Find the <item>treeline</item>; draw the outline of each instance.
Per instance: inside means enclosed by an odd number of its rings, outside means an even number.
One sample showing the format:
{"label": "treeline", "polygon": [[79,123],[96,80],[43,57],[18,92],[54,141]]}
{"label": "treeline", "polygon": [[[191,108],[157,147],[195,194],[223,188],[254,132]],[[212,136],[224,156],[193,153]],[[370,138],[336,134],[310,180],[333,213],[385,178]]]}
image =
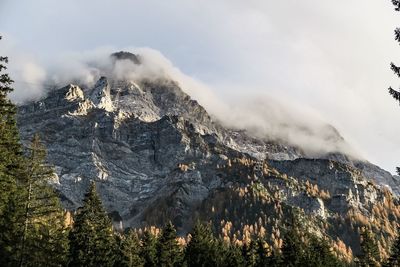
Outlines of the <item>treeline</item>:
{"label": "treeline", "polygon": [[58,195],[51,183],[58,182],[53,168],[46,163],[46,151],[38,135],[34,135],[30,144],[24,149],[20,142],[16,120],[16,107],[7,97],[12,90],[10,77],[5,73],[8,58],[0,56],[0,236],[0,266],[74,266],[141,266],[145,267],[158,266],[351,266],[400,266],[400,243],[399,238],[394,242],[390,258],[386,260],[380,259],[376,242],[372,233],[365,229],[362,235],[362,253],[355,261],[347,262],[334,253],[329,239],[303,229],[300,222],[295,215],[288,219],[288,223],[282,226],[283,241],[278,250],[269,245],[265,237],[259,236],[250,237],[246,242],[235,242],[225,239],[213,231],[211,224],[197,222],[189,235],[184,238],[178,237],[174,225],[168,222],[161,231],[154,228],[142,230],[130,230],[124,233],[114,231],[111,221],[105,210],[97,193],[95,184],[91,183],[83,200],[83,206],[78,209],[70,221],[63,209]]}
{"label": "treeline", "polygon": [[[123,233],[115,232],[110,219],[102,205],[100,198],[96,191],[96,185],[92,181],[84,198],[82,207],[76,212],[73,223],[68,226],[64,220],[53,221],[55,215],[32,215],[28,226],[23,223],[20,227],[29,229],[24,237],[14,236],[15,240],[9,239],[9,248],[1,262],[1,266],[111,266],[122,267],[129,266],[152,267],[161,266],[165,267],[174,266],[249,266],[253,267],[264,266],[367,266],[381,266],[378,248],[371,232],[366,230],[362,234],[362,255],[356,261],[346,262],[334,253],[328,239],[313,234],[302,228],[301,222],[294,213],[289,223],[282,227],[283,235],[283,243],[280,249],[274,250],[268,243],[267,239],[260,236],[249,238],[247,242],[235,242],[229,241],[214,233],[210,223],[197,222],[190,233],[184,238],[177,236],[176,229],[172,223],[167,223],[162,230],[153,227],[136,230],[131,229]],[[391,258],[385,262],[383,266],[399,266],[399,241],[396,241]],[[62,209],[49,213],[62,214]]]}

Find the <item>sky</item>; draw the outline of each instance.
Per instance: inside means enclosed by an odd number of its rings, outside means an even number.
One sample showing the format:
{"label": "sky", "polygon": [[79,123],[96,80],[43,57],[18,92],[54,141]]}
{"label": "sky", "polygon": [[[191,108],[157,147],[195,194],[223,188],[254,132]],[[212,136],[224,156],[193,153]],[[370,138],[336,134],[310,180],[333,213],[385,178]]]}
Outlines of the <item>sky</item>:
{"label": "sky", "polygon": [[[130,47],[150,48],[159,52],[183,73],[204,85],[223,101],[237,102],[246,97],[271,100],[271,96],[290,108],[294,105],[313,112],[336,127],[345,139],[365,158],[392,172],[400,163],[399,153],[400,149],[400,106],[386,93],[389,86],[398,87],[400,83],[389,68],[390,61],[400,64],[400,47],[394,40],[393,30],[400,25],[400,12],[395,12],[389,0],[298,0],[204,0],[200,1],[182,0],[148,0],[144,1],[128,0],[75,0],[63,1],[41,0],[0,0],[0,34],[4,36],[0,44],[0,54],[10,56],[10,71],[15,81],[16,92],[20,95],[42,90],[39,86],[30,86],[27,92],[26,85],[33,85],[42,83],[54,61],[62,65],[67,54],[74,52],[86,53],[104,47],[119,49]],[[265,106],[272,105],[267,100],[259,104]],[[307,115],[301,120],[308,120]]]}

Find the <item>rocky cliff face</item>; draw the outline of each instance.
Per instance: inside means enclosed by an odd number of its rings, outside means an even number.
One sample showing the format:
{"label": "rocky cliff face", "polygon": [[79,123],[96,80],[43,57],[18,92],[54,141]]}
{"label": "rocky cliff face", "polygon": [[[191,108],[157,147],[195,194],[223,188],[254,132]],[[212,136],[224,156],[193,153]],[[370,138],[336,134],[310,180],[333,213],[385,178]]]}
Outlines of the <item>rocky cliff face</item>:
{"label": "rocky cliff face", "polygon": [[[92,179],[97,179],[104,202],[110,212],[118,212],[130,224],[140,223],[140,218],[134,219],[138,213],[153,201],[164,190],[171,184],[181,180],[194,182],[192,187],[199,195],[192,195],[193,201],[201,201],[210,189],[218,184],[218,177],[206,166],[220,160],[220,155],[212,149],[221,137],[218,129],[205,110],[187,95],[183,93],[175,83],[168,81],[159,81],[155,82],[144,81],[139,85],[134,83],[110,81],[103,76],[93,88],[83,89],[73,84],[52,92],[43,100],[19,107],[19,123],[23,140],[28,141],[35,132],[40,132],[49,152],[49,161],[56,166],[58,178],[56,185],[61,194],[66,207],[73,209],[79,206],[88,182]],[[194,173],[188,172],[180,175],[180,169],[196,169]]]}
{"label": "rocky cliff face", "polygon": [[[316,159],[307,159],[301,149],[285,144],[257,139],[242,131],[226,129],[211,118],[204,108],[182,91],[176,82],[168,80],[142,80],[134,82],[122,81],[101,77],[92,89],[71,85],[52,91],[42,100],[19,106],[18,120],[23,142],[29,141],[33,134],[39,132],[48,150],[48,160],[56,166],[57,179],[53,182],[67,208],[76,210],[90,181],[95,179],[104,204],[116,222],[122,221],[124,226],[136,227],[151,224],[161,224],[170,219],[184,232],[196,218],[238,221],[233,223],[237,229],[243,226],[243,222],[264,221],[271,229],[284,219],[284,210],[279,214],[279,207],[303,209],[307,217],[333,224],[328,227],[316,226],[320,230],[357,249],[358,243],[353,240],[352,228],[363,223],[353,218],[362,216],[369,223],[371,216],[385,225],[397,219],[397,203],[385,187],[399,193],[399,181],[380,168],[367,162],[355,160],[341,154],[323,155]],[[393,226],[381,226],[383,238],[390,236]],[[387,213],[387,217],[379,217],[374,209],[378,205]],[[252,200],[239,202],[250,195]],[[139,64],[141,58],[135,57],[135,63]],[[343,228],[338,235],[338,226]],[[390,199],[391,210],[387,207]],[[126,57],[122,54],[114,57]],[[264,216],[272,216],[269,220]]]}

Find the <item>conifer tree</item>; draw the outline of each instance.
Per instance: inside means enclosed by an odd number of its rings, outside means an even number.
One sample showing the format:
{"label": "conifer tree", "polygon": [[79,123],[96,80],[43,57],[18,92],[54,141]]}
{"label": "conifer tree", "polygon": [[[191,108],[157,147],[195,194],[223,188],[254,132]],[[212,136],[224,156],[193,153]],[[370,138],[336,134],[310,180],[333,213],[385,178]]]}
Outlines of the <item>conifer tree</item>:
{"label": "conifer tree", "polygon": [[44,147],[41,143],[37,133],[33,138],[29,148],[25,165],[24,178],[19,195],[18,204],[21,207],[16,224],[20,227],[20,239],[18,243],[18,266],[63,266],[66,262],[68,243],[65,222],[65,216],[58,196],[49,183],[54,177],[54,172],[53,168],[46,164],[46,151]]}
{"label": "conifer tree", "polygon": [[213,260],[213,257],[214,237],[211,229],[209,225],[203,224],[197,221],[193,228],[191,234],[191,238],[188,244],[187,244],[185,256],[188,266],[193,267],[199,267],[210,266],[210,261]]}
{"label": "conifer tree", "polygon": [[242,253],[241,248],[236,245],[231,245],[227,248],[227,252],[226,252],[224,264],[221,266],[232,267],[242,267],[246,266]]}
{"label": "conifer tree", "polygon": [[140,256],[141,249],[140,242],[138,235],[134,231],[130,230],[121,240],[118,250],[119,255],[115,265],[117,267],[144,267],[144,260]]}
{"label": "conifer tree", "polygon": [[161,235],[159,239],[157,251],[158,257],[158,264],[162,267],[166,267],[181,266],[183,261],[183,255],[182,250],[177,241],[177,237],[175,228],[170,221],[163,229]]}
{"label": "conifer tree", "polygon": [[256,242],[257,252],[256,250],[257,257],[257,261],[258,259],[256,266],[260,266],[258,267],[264,266],[268,266],[272,265],[272,261],[270,255],[269,257],[268,252],[265,247],[265,243],[261,238],[257,238]]}
{"label": "conifer tree", "polygon": [[[392,97],[398,101],[400,101],[400,93],[399,91],[394,89],[391,87],[388,88],[389,92]],[[399,77],[400,77],[400,67],[399,67],[392,62],[390,65],[391,68],[394,73]],[[394,32],[395,34],[395,40],[398,42],[400,42],[400,28],[396,28]],[[400,1],[398,0],[392,0],[392,4],[395,6],[395,10],[398,11],[400,11]]]}
{"label": "conifer tree", "polygon": [[378,246],[372,232],[369,229],[363,228],[360,235],[361,241],[360,245],[361,247],[361,254],[359,257],[360,266],[363,267],[371,267],[380,266],[380,256]]}
{"label": "conifer tree", "polygon": [[142,248],[140,256],[144,261],[144,267],[157,267],[158,265],[157,250],[157,243],[158,241],[156,236],[152,234],[149,230],[146,230],[142,239]]}
{"label": "conifer tree", "polygon": [[400,227],[398,227],[397,233],[397,237],[394,241],[391,247],[389,257],[384,265],[386,267],[391,267],[400,266]]}
{"label": "conifer tree", "polygon": [[[222,238],[214,238],[211,248],[210,258],[208,260],[206,265],[204,266],[226,266],[227,260],[227,255],[229,251],[229,248]],[[243,257],[240,258],[243,259]]]}
{"label": "conifer tree", "polygon": [[284,236],[283,241],[282,254],[283,266],[301,266],[302,262],[302,259],[304,255],[304,251],[303,250],[304,246],[301,242],[302,238],[300,231],[300,226],[299,228],[298,222],[294,215],[292,215],[291,225],[289,225],[289,228]]}
{"label": "conifer tree", "polygon": [[[23,157],[22,156],[22,149],[19,140],[19,136],[16,121],[16,106],[9,100],[8,96],[13,90],[11,86],[13,82],[7,73],[3,73],[7,68],[8,58],[0,55],[0,193],[0,266],[8,266],[15,255],[16,235],[16,212],[18,207],[17,192],[17,186],[22,168]],[[3,38],[0,35],[0,40]]]}
{"label": "conifer tree", "polygon": [[244,244],[243,247],[243,256],[246,263],[246,266],[251,267],[256,267],[259,261],[258,254],[259,247],[258,249],[258,243],[254,240],[252,239],[249,244]]}
{"label": "conifer tree", "polygon": [[344,266],[344,263],[339,260],[331,251],[330,245],[326,239],[318,237],[314,235],[309,235],[308,245],[306,251],[306,261],[312,266],[319,267],[337,267]]}
{"label": "conifer tree", "polygon": [[116,247],[111,221],[103,207],[99,196],[96,191],[96,186],[94,182],[91,182],[89,189],[85,196],[82,207],[78,210],[73,227],[70,233],[70,266],[76,267],[81,266],[93,267],[98,266],[113,266],[115,259],[115,245]]}
{"label": "conifer tree", "polygon": [[[16,182],[20,174],[23,153],[20,143],[18,129],[16,123],[16,107],[7,96],[13,91],[12,85],[13,81],[8,74],[3,72],[7,69],[8,58],[0,55],[0,193],[0,217],[1,217],[5,208],[8,204],[8,198],[16,189]],[[2,38],[0,35],[0,41]]]}

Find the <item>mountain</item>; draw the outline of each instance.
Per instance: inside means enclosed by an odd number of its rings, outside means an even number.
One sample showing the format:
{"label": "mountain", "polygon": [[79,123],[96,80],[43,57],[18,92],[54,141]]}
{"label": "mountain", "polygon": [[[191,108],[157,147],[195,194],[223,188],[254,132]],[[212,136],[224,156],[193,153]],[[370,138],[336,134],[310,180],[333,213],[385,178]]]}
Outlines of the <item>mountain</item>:
{"label": "mountain", "polygon": [[[18,121],[22,140],[26,144],[35,133],[39,132],[48,150],[48,159],[55,167],[57,175],[53,182],[66,208],[73,210],[80,206],[85,191],[91,180],[96,180],[103,203],[117,225],[125,227],[142,227],[148,225],[162,225],[171,219],[181,233],[188,231],[196,219],[213,220],[217,229],[224,230],[229,225],[229,236],[244,235],[246,226],[269,231],[275,240],[279,240],[278,227],[291,211],[300,209],[312,229],[319,233],[328,235],[339,248],[342,243],[356,253],[359,249],[359,229],[366,225],[372,226],[384,248],[393,237],[400,214],[399,202],[392,194],[399,194],[400,184],[391,174],[372,164],[340,153],[323,154],[312,158],[301,148],[283,142],[263,140],[242,129],[229,129],[211,117],[202,106],[181,90],[178,83],[169,79],[140,79],[135,81],[119,80],[111,76],[100,78],[94,86],[89,87],[70,84],[59,89],[50,91],[44,99],[19,106]],[[113,61],[128,60],[140,65],[141,57],[125,52],[119,52],[112,55]],[[333,126],[328,126],[329,138],[337,142],[345,142]]]}

